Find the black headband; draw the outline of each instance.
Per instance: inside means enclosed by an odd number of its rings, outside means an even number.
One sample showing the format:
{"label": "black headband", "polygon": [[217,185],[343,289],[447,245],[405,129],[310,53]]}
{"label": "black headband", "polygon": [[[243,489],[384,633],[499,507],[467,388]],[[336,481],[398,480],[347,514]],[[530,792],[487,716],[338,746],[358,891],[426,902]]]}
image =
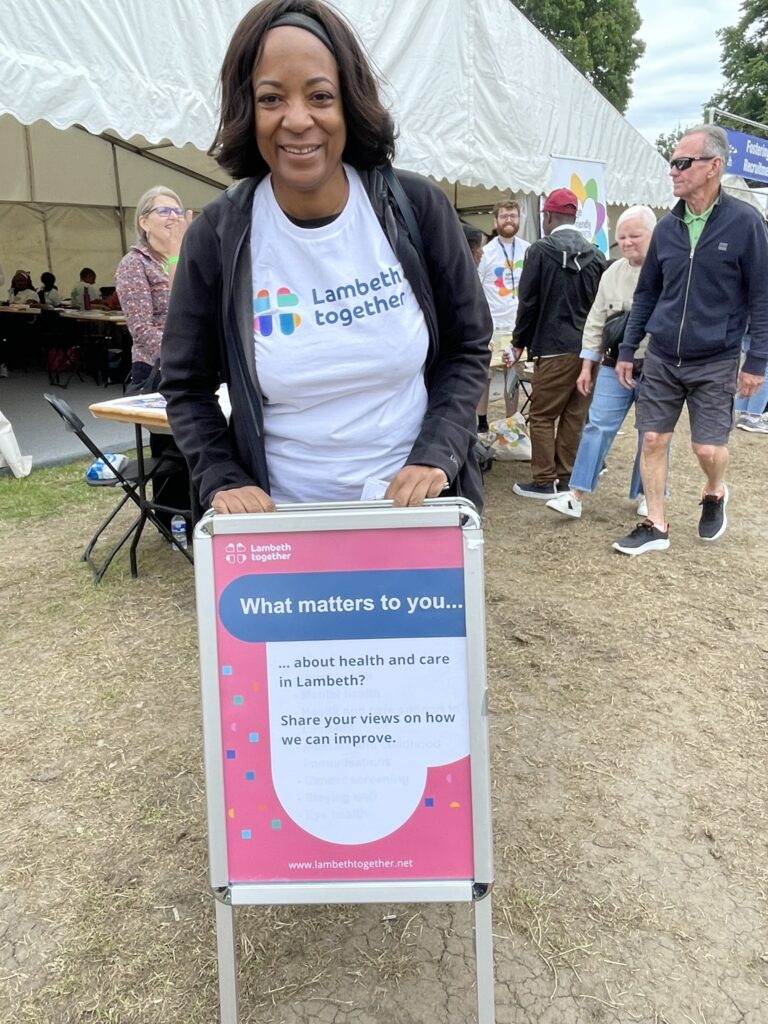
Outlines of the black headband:
{"label": "black headband", "polygon": [[297,27],[309,32],[322,42],[335,58],[337,57],[334,45],[323,26],[311,16],[298,12],[288,12],[275,19],[269,26],[269,30],[279,27],[286,26]]}

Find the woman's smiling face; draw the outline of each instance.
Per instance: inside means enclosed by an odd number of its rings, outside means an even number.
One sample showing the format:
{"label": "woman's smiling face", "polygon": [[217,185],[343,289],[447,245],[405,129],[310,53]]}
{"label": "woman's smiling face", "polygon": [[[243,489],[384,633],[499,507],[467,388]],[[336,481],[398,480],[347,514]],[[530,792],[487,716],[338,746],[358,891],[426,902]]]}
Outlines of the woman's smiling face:
{"label": "woman's smiling face", "polygon": [[337,212],[342,208],[347,194],[347,185],[342,164],[342,156],[346,142],[346,131],[337,64],[332,54],[321,41],[309,32],[293,26],[282,26],[268,32],[265,37],[263,51],[252,75],[255,115],[255,132],[258,149],[272,172],[273,189],[278,202],[284,211],[298,217],[322,216]]}

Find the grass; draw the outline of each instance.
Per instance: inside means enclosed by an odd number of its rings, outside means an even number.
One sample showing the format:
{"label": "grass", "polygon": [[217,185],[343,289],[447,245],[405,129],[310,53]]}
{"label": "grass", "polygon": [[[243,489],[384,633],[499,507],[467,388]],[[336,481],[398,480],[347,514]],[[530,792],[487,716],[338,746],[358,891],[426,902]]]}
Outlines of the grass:
{"label": "grass", "polygon": [[[10,475],[0,476],[0,522],[15,522],[42,519],[53,516],[65,509],[70,510],[97,503],[101,506],[107,506],[116,499],[117,491],[111,487],[88,487],[83,476],[93,459],[85,458],[64,465],[34,470],[29,476],[18,479]],[[134,453],[127,452],[128,457],[132,458]]]}

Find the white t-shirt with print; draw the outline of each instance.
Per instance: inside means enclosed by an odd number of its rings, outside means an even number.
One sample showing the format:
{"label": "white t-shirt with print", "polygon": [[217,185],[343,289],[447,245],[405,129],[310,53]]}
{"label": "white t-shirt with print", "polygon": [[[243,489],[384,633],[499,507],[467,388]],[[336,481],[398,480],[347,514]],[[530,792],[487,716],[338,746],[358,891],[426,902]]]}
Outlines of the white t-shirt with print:
{"label": "white t-shirt with print", "polygon": [[311,228],[297,226],[278,208],[268,175],[256,189],[253,202],[251,244],[253,276],[255,365],[264,400],[265,445],[272,497],[277,502],[359,500],[366,479],[390,480],[402,467],[419,432],[427,406],[424,370],[429,338],[421,308],[381,227],[355,170],[344,165],[350,189],[345,209],[330,225]]}
{"label": "white t-shirt with print", "polygon": [[514,328],[518,303],[518,289],[525,253],[529,246],[528,242],[516,235],[510,242],[503,241],[497,236],[489,241],[483,248],[482,258],[478,266],[478,272],[487,300],[495,329],[511,332]]}

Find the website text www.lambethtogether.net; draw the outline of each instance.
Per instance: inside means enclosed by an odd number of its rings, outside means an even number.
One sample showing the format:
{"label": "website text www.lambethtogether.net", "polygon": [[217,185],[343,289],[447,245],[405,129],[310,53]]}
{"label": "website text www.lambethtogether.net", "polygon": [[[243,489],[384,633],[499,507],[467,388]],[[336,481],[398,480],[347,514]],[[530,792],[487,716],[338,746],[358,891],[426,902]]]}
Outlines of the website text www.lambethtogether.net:
{"label": "website text www.lambethtogether.net", "polygon": [[299,861],[288,862],[288,870],[319,870],[342,869],[353,869],[366,871],[376,869],[413,868],[413,859],[392,859],[376,858],[371,860],[343,859]]}

